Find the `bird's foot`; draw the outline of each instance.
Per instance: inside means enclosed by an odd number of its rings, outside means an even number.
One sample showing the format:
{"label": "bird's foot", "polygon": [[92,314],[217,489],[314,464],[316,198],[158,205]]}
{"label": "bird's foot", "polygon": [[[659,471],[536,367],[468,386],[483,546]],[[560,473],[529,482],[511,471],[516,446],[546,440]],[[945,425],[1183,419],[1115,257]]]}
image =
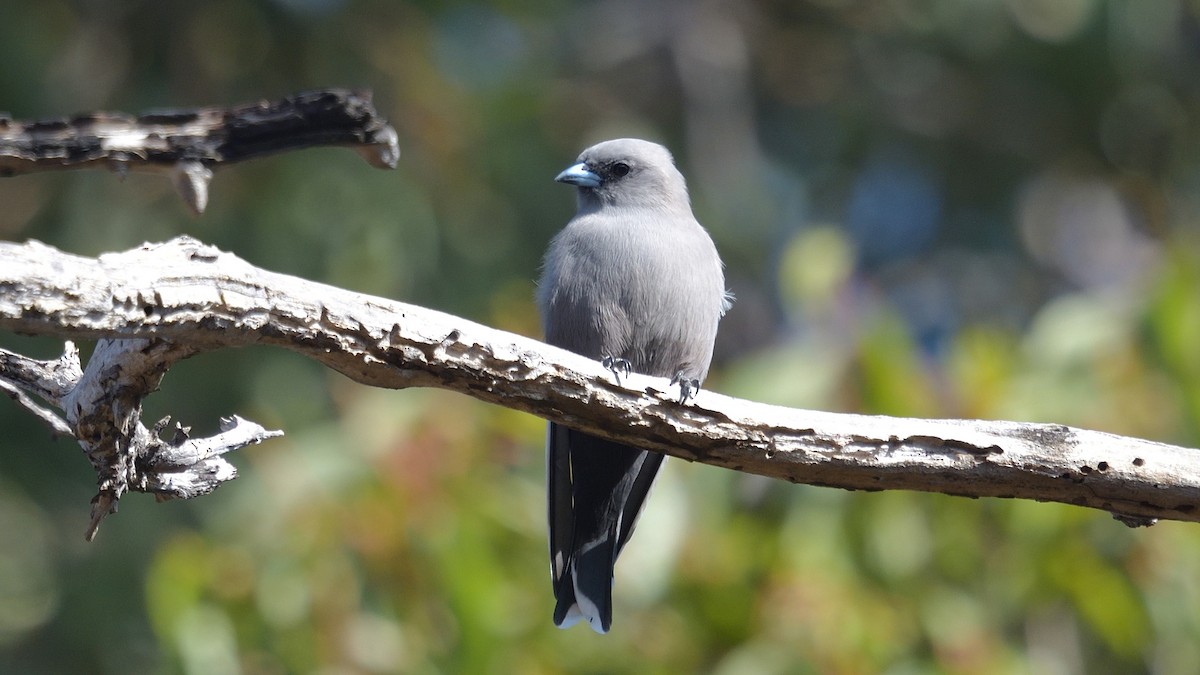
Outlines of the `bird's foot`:
{"label": "bird's foot", "polygon": [[622,372],[627,379],[632,372],[632,363],[627,359],[609,355],[602,359],[602,365],[612,373],[618,386],[622,385]]}
{"label": "bird's foot", "polygon": [[700,381],[695,378],[688,378],[681,370],[674,375],[671,381],[671,385],[678,385],[680,388],[680,395],[678,401],[681,405],[686,403],[689,400],[695,398],[700,389]]}

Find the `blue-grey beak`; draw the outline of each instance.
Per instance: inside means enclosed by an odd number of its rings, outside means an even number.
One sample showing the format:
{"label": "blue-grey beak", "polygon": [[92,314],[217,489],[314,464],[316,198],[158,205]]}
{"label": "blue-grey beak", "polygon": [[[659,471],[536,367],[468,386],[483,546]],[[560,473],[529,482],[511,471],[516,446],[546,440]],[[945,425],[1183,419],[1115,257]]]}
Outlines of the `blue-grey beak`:
{"label": "blue-grey beak", "polygon": [[565,169],[554,179],[558,182],[568,183],[582,187],[594,188],[599,186],[601,182],[600,176],[589,169],[585,163],[580,163]]}

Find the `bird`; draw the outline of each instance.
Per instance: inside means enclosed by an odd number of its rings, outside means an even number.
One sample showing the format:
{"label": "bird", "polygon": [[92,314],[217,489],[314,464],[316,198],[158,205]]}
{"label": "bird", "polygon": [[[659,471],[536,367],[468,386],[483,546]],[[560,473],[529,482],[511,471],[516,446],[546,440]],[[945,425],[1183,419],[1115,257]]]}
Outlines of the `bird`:
{"label": "bird", "polygon": [[[627,138],[602,142],[586,149],[555,180],[577,188],[577,212],[548,245],[537,287],[537,302],[547,343],[602,362],[617,380],[631,372],[667,377],[680,387],[680,404],[695,396],[709,369],[719,322],[733,300],[725,287],[723,264],[710,236],[693,214],[685,180],[666,147],[649,141]],[[547,443],[547,494],[551,577],[556,601],[553,623],[565,629],[583,620],[597,633],[608,633],[611,623],[614,562],[630,538],[664,455],[584,434],[557,423],[549,423]]]}

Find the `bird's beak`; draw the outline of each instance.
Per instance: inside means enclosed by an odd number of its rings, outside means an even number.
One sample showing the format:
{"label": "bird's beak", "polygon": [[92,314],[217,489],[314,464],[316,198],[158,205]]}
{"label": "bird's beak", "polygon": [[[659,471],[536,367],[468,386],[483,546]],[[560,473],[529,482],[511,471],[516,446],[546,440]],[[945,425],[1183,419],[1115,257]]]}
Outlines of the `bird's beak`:
{"label": "bird's beak", "polygon": [[554,181],[572,184],[576,186],[594,188],[599,186],[601,182],[600,176],[589,169],[585,163],[579,163],[561,172]]}

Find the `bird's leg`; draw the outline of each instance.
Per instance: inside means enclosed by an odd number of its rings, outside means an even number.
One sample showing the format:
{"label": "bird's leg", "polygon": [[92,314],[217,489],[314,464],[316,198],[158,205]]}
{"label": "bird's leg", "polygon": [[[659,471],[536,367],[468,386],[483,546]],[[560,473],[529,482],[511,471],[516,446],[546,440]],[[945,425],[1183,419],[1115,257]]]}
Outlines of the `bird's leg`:
{"label": "bird's leg", "polygon": [[627,379],[632,372],[632,363],[627,359],[609,355],[602,358],[602,365],[612,373],[619,387],[622,383],[621,372]]}
{"label": "bird's leg", "polygon": [[700,383],[699,379],[693,378],[688,378],[683,371],[679,371],[672,377],[671,384],[680,386],[680,396],[678,401],[681,405],[686,403],[690,399],[695,398],[700,389]]}

